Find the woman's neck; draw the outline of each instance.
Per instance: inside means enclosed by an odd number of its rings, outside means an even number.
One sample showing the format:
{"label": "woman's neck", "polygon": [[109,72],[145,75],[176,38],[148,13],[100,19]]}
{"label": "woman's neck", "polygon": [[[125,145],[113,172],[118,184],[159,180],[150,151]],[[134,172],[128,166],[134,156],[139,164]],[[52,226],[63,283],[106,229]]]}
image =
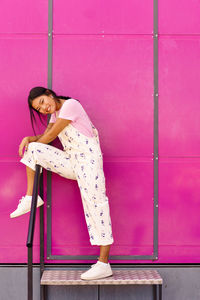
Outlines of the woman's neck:
{"label": "woman's neck", "polygon": [[59,102],[56,102],[56,111],[59,111],[61,108],[65,100],[61,99],[59,99]]}

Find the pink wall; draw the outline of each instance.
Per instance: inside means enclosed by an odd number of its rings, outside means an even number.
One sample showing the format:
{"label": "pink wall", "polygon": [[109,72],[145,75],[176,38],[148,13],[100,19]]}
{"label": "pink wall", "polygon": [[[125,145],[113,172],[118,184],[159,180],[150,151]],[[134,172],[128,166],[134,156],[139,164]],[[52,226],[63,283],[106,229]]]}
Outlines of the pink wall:
{"label": "pink wall", "polygon": [[[61,0],[53,2],[53,61],[52,88],[60,94],[71,96],[79,99],[99,131],[102,151],[104,155],[104,167],[113,228],[114,243],[111,248],[110,255],[152,255],[153,249],[153,118],[154,111],[153,98],[153,1],[118,1],[116,7],[116,1],[87,0],[83,2],[79,0],[67,1]],[[180,10],[180,2],[158,0],[159,20],[158,56],[159,70],[159,160],[159,259],[155,263],[199,263],[200,239],[199,204],[200,176],[199,130],[200,120],[199,116],[200,106],[198,89],[200,77],[200,41],[198,36],[200,29],[199,17],[200,9],[199,1],[182,1]],[[27,261],[26,239],[29,215],[10,220],[9,215],[15,208],[19,199],[24,194],[26,181],[25,168],[19,161],[18,152],[19,143],[24,136],[33,134],[31,129],[27,104],[27,94],[31,87],[38,85],[47,86],[48,42],[48,1],[22,1],[18,3],[12,0],[2,0],[0,15],[0,55],[1,105],[0,116],[2,131],[0,194],[0,223],[2,230],[0,242],[0,263],[19,263]],[[52,255],[99,255],[99,248],[90,245],[79,192],[76,182],[64,179],[53,173],[52,180]],[[39,234],[37,217],[34,245],[34,261],[39,262]],[[139,262],[131,259],[127,262]],[[149,260],[140,262],[153,263]]]}

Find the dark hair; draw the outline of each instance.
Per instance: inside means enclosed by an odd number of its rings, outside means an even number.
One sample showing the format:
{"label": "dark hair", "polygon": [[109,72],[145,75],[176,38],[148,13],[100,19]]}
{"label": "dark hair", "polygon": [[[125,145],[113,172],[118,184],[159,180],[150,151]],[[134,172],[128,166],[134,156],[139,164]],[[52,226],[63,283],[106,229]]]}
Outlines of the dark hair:
{"label": "dark hair", "polygon": [[[30,90],[28,98],[28,102],[30,114],[31,122],[33,130],[35,134],[34,123],[36,123],[36,119],[34,114],[34,110],[36,112],[39,118],[43,125],[45,125],[42,119],[41,114],[37,110],[32,107],[32,103],[35,98],[40,96],[43,95],[48,95],[46,96],[52,95],[55,100],[55,101],[60,102],[59,98],[60,99],[64,99],[67,100],[72,98],[70,97],[62,96],[58,96],[53,90],[49,89],[39,86],[37,87],[35,87]],[[77,98],[76,100],[78,101]]]}

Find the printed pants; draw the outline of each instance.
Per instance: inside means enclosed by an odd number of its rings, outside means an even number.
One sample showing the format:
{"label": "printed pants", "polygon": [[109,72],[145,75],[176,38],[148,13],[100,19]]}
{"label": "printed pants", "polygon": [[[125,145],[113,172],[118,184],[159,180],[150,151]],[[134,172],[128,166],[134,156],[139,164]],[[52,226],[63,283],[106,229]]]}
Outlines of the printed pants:
{"label": "printed pants", "polygon": [[28,145],[28,149],[21,160],[22,163],[34,170],[35,170],[35,165],[38,164],[47,170],[54,172],[63,177],[74,180],[77,180],[81,195],[85,217],[91,245],[108,245],[113,243],[114,241],[112,233],[112,229],[108,197],[106,196],[105,183],[105,179],[103,169],[102,157],[97,156],[97,157],[75,151],[66,152],[47,144],[33,142]]}

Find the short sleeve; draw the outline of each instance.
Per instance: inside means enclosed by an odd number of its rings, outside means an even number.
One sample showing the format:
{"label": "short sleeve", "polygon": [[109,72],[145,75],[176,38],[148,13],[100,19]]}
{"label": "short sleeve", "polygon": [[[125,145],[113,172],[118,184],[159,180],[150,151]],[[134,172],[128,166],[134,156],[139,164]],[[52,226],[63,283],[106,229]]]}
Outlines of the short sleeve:
{"label": "short sleeve", "polygon": [[58,117],[59,118],[67,119],[72,121],[76,121],[80,115],[81,109],[80,103],[77,100],[73,99],[68,99],[70,100],[66,100],[62,106]]}
{"label": "short sleeve", "polygon": [[56,121],[55,113],[51,114],[51,116],[49,122],[50,123],[55,123]]}

